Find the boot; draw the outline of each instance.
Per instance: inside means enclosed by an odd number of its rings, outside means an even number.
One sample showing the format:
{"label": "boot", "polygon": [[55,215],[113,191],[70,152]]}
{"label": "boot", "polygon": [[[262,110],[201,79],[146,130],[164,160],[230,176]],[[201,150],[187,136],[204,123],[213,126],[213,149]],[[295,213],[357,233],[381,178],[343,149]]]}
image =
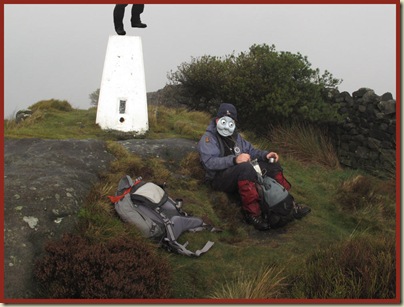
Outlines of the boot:
{"label": "boot", "polygon": [[242,201],[242,205],[245,221],[249,224],[253,225],[256,229],[261,230],[269,230],[269,225],[262,219],[261,215],[261,211],[259,203],[259,196],[255,186],[254,182],[246,180],[238,181],[238,190]]}
{"label": "boot", "polygon": [[113,12],[113,16],[114,26],[115,30],[118,35],[125,35],[126,33],[124,29],[123,22],[123,21],[125,10],[126,5],[116,5]]}
{"label": "boot", "polygon": [[140,18],[132,21],[131,22],[132,27],[142,28],[146,28],[147,26],[147,25],[141,22]]}
{"label": "boot", "polygon": [[118,35],[126,35],[126,31],[122,28],[116,28],[115,30]]}
{"label": "boot", "polygon": [[269,230],[270,228],[269,224],[264,221],[261,216],[262,215],[256,216],[252,215],[247,212],[243,211],[244,218],[246,222],[247,223],[254,226],[255,229],[262,231]]}
{"label": "boot", "polygon": [[311,208],[302,205],[294,202],[293,205],[293,214],[294,218],[299,219],[300,219],[305,216],[311,212]]}

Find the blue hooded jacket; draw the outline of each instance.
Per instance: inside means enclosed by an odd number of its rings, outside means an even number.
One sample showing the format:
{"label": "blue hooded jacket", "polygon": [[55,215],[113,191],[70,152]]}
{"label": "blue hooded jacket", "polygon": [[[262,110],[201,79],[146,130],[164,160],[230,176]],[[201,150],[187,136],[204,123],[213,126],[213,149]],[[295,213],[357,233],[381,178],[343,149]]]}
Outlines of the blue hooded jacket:
{"label": "blue hooded jacket", "polygon": [[[233,160],[235,155],[224,156],[224,151],[223,142],[219,140],[220,136],[217,131],[216,126],[216,119],[213,119],[207,128],[205,133],[201,138],[197,146],[201,162],[206,172],[206,179],[212,180],[217,172],[228,168],[235,165]],[[242,138],[240,134],[235,131],[234,139],[236,140],[235,146],[240,147],[240,153],[247,153],[251,156],[251,160],[258,159],[258,161],[265,161],[268,151],[259,150],[254,148],[252,144]]]}

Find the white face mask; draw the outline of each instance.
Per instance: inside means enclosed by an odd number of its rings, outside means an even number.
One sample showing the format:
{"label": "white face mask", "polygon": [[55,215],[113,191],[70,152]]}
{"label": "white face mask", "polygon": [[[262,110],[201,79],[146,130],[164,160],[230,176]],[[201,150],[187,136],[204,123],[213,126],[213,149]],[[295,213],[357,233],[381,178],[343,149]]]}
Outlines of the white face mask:
{"label": "white face mask", "polygon": [[230,136],[233,134],[236,127],[235,121],[231,118],[227,116],[223,116],[225,117],[221,117],[217,122],[217,130],[220,135],[226,137]]}

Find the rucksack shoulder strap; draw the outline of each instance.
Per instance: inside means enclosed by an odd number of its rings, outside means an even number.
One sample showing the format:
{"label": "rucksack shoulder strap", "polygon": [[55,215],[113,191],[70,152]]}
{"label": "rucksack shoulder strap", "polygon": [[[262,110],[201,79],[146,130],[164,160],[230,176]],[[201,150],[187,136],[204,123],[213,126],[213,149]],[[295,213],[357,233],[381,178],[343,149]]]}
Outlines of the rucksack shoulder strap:
{"label": "rucksack shoulder strap", "polygon": [[176,241],[167,241],[167,242],[169,249],[180,254],[192,257],[198,257],[204,253],[206,253],[214,244],[214,242],[210,241],[207,242],[203,248],[194,252],[191,251],[186,248],[188,244],[188,242],[182,245]]}
{"label": "rucksack shoulder strap", "polygon": [[198,257],[202,254],[207,252],[214,244],[214,242],[208,241],[203,248],[194,252],[191,251],[186,248],[187,244],[188,246],[188,242],[184,243],[183,245],[178,242],[177,241],[175,236],[172,222],[170,221],[160,209],[158,206],[155,210],[162,218],[163,221],[166,229],[166,238],[164,239],[164,243],[166,243],[169,250],[172,251],[176,252],[183,255]]}

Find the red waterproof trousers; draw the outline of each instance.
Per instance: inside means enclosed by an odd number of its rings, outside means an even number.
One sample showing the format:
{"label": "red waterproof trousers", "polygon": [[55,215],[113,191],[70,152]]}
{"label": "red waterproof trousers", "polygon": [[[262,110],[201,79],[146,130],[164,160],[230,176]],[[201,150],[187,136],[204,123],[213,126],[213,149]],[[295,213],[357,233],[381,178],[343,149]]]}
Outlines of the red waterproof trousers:
{"label": "red waterproof trousers", "polygon": [[[257,216],[260,214],[259,200],[259,196],[254,183],[257,181],[257,174],[251,163],[242,163],[233,166],[225,170],[217,172],[217,173],[211,183],[213,188],[216,190],[231,193],[239,192],[242,202],[243,209],[248,213]],[[288,190],[292,187],[283,174],[283,170],[279,163],[259,162],[262,172],[273,178]]]}
{"label": "red waterproof trousers", "polygon": [[240,195],[242,203],[242,206],[245,212],[254,216],[259,216],[261,213],[261,211],[259,203],[259,196],[254,182],[246,180],[241,180],[243,181],[238,181],[238,191]]}

